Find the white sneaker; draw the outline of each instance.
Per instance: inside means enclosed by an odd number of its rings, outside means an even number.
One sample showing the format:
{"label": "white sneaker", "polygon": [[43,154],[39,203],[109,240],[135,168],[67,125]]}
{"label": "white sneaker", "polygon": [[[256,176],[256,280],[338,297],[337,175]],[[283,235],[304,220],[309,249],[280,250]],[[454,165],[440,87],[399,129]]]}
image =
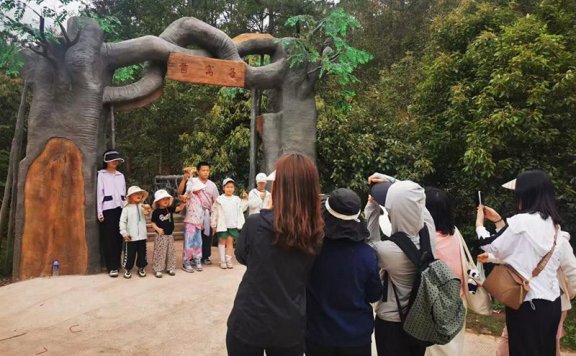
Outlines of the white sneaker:
{"label": "white sneaker", "polygon": [[119,271],[117,270],[112,270],[109,272],[109,276],[113,278],[114,278],[118,277],[119,273]]}
{"label": "white sneaker", "polygon": [[200,261],[196,261],[195,267],[194,265],[196,271],[200,272],[204,270],[203,269],[202,265]]}
{"label": "white sneaker", "polygon": [[223,269],[227,269],[227,265],[225,261],[221,261],[223,262],[220,262],[220,268]]}
{"label": "white sneaker", "polygon": [[227,268],[229,269],[233,269],[232,258],[231,256],[226,255],[226,259],[225,263]]}
{"label": "white sneaker", "polygon": [[185,272],[192,273],[194,272],[194,270],[190,263],[188,262],[187,262],[183,265],[183,269]]}
{"label": "white sneaker", "polygon": [[162,272],[155,272],[155,277],[160,278],[162,278],[163,274],[162,276]]}
{"label": "white sneaker", "polygon": [[169,270],[168,273],[170,276],[175,276],[175,274],[176,274],[174,270]]}

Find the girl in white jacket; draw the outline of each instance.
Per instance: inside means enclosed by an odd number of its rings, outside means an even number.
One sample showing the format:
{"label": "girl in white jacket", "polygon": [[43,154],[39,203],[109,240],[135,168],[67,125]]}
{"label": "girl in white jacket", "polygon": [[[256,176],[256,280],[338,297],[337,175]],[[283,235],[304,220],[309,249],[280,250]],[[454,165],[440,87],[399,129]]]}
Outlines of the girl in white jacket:
{"label": "girl in white jacket", "polygon": [[131,278],[131,269],[133,268],[135,261],[138,268],[138,274],[141,278],[146,276],[145,268],[147,264],[146,253],[147,232],[145,215],[150,215],[151,207],[147,204],[143,204],[149,193],[137,186],[132,186],[128,189],[127,198],[128,204],[123,208],[119,225],[120,233],[125,241],[124,248],[124,256],[123,265],[125,269],[124,278],[128,279]]}
{"label": "girl in white jacket", "polygon": [[213,204],[211,220],[211,226],[218,236],[219,241],[218,246],[220,258],[220,267],[223,269],[233,269],[232,258],[234,240],[239,237],[239,231],[242,227],[245,221],[243,212],[247,209],[248,203],[248,197],[244,191],[242,199],[233,194],[236,188],[234,179],[226,178],[223,182],[223,188],[224,194],[220,195]]}

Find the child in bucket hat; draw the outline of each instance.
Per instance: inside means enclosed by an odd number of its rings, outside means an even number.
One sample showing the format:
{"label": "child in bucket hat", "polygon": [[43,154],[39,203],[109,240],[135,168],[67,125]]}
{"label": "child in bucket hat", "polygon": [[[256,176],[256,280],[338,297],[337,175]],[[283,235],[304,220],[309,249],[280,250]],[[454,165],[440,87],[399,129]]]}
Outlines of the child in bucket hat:
{"label": "child in bucket hat", "polygon": [[132,186],[128,189],[127,198],[127,204],[122,211],[119,228],[125,242],[124,247],[124,258],[123,265],[125,269],[124,277],[128,279],[131,278],[131,271],[136,259],[136,265],[138,268],[138,274],[141,278],[146,276],[145,268],[147,264],[146,251],[147,232],[145,215],[149,215],[151,208],[148,204],[143,204],[149,193],[137,186]]}
{"label": "child in bucket hat", "polygon": [[153,269],[156,277],[161,279],[164,269],[171,276],[175,276],[176,262],[176,253],[174,245],[174,239],[173,235],[174,227],[174,223],[173,214],[182,211],[185,205],[183,201],[177,206],[173,205],[174,201],[173,197],[164,189],[160,189],[154,193],[154,201],[152,205],[154,209],[151,220],[152,227],[156,233],[154,244],[154,250]]}
{"label": "child in bucket hat", "polygon": [[337,189],[329,195],[322,206],[325,225],[325,236],[322,248],[311,271],[307,291],[307,316],[306,349],[311,355],[337,354],[340,350],[356,355],[369,355],[371,348],[371,336],[374,326],[373,308],[370,304],[381,298],[382,289],[376,252],[365,242],[369,235],[366,224],[361,215],[361,201],[356,193],[348,189]]}

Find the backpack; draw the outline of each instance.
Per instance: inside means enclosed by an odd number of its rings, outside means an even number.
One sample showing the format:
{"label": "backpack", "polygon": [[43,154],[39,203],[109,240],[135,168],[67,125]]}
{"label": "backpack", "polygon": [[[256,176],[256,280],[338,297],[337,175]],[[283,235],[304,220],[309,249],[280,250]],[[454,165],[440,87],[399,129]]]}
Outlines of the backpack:
{"label": "backpack", "polygon": [[[436,344],[445,344],[451,341],[460,331],[464,325],[465,315],[465,309],[460,294],[461,282],[443,261],[435,259],[431,248],[428,230],[426,226],[419,232],[421,249],[420,251],[404,232],[395,232],[389,239],[397,245],[417,268],[416,275],[410,296],[407,312],[402,311],[396,286],[391,282],[394,292],[403,329],[410,336],[419,344],[425,346]],[[384,278],[384,288],[387,289],[387,280],[388,276],[386,271]],[[385,290],[384,298],[388,297]]]}

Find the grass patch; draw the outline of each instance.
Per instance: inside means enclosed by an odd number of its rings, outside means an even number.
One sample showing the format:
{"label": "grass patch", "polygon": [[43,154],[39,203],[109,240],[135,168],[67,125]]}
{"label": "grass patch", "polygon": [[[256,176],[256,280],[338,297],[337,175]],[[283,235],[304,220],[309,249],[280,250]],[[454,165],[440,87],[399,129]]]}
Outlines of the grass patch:
{"label": "grass patch", "polygon": [[[498,337],[500,336],[505,325],[505,315],[503,305],[497,302],[493,302],[493,308],[496,312],[489,316],[478,315],[471,312],[467,314],[467,321],[466,328],[471,331],[480,334],[485,334]],[[565,335],[561,340],[561,345],[563,350],[572,351],[576,351],[576,300],[572,302],[573,309],[567,313],[568,315],[564,323]]]}

